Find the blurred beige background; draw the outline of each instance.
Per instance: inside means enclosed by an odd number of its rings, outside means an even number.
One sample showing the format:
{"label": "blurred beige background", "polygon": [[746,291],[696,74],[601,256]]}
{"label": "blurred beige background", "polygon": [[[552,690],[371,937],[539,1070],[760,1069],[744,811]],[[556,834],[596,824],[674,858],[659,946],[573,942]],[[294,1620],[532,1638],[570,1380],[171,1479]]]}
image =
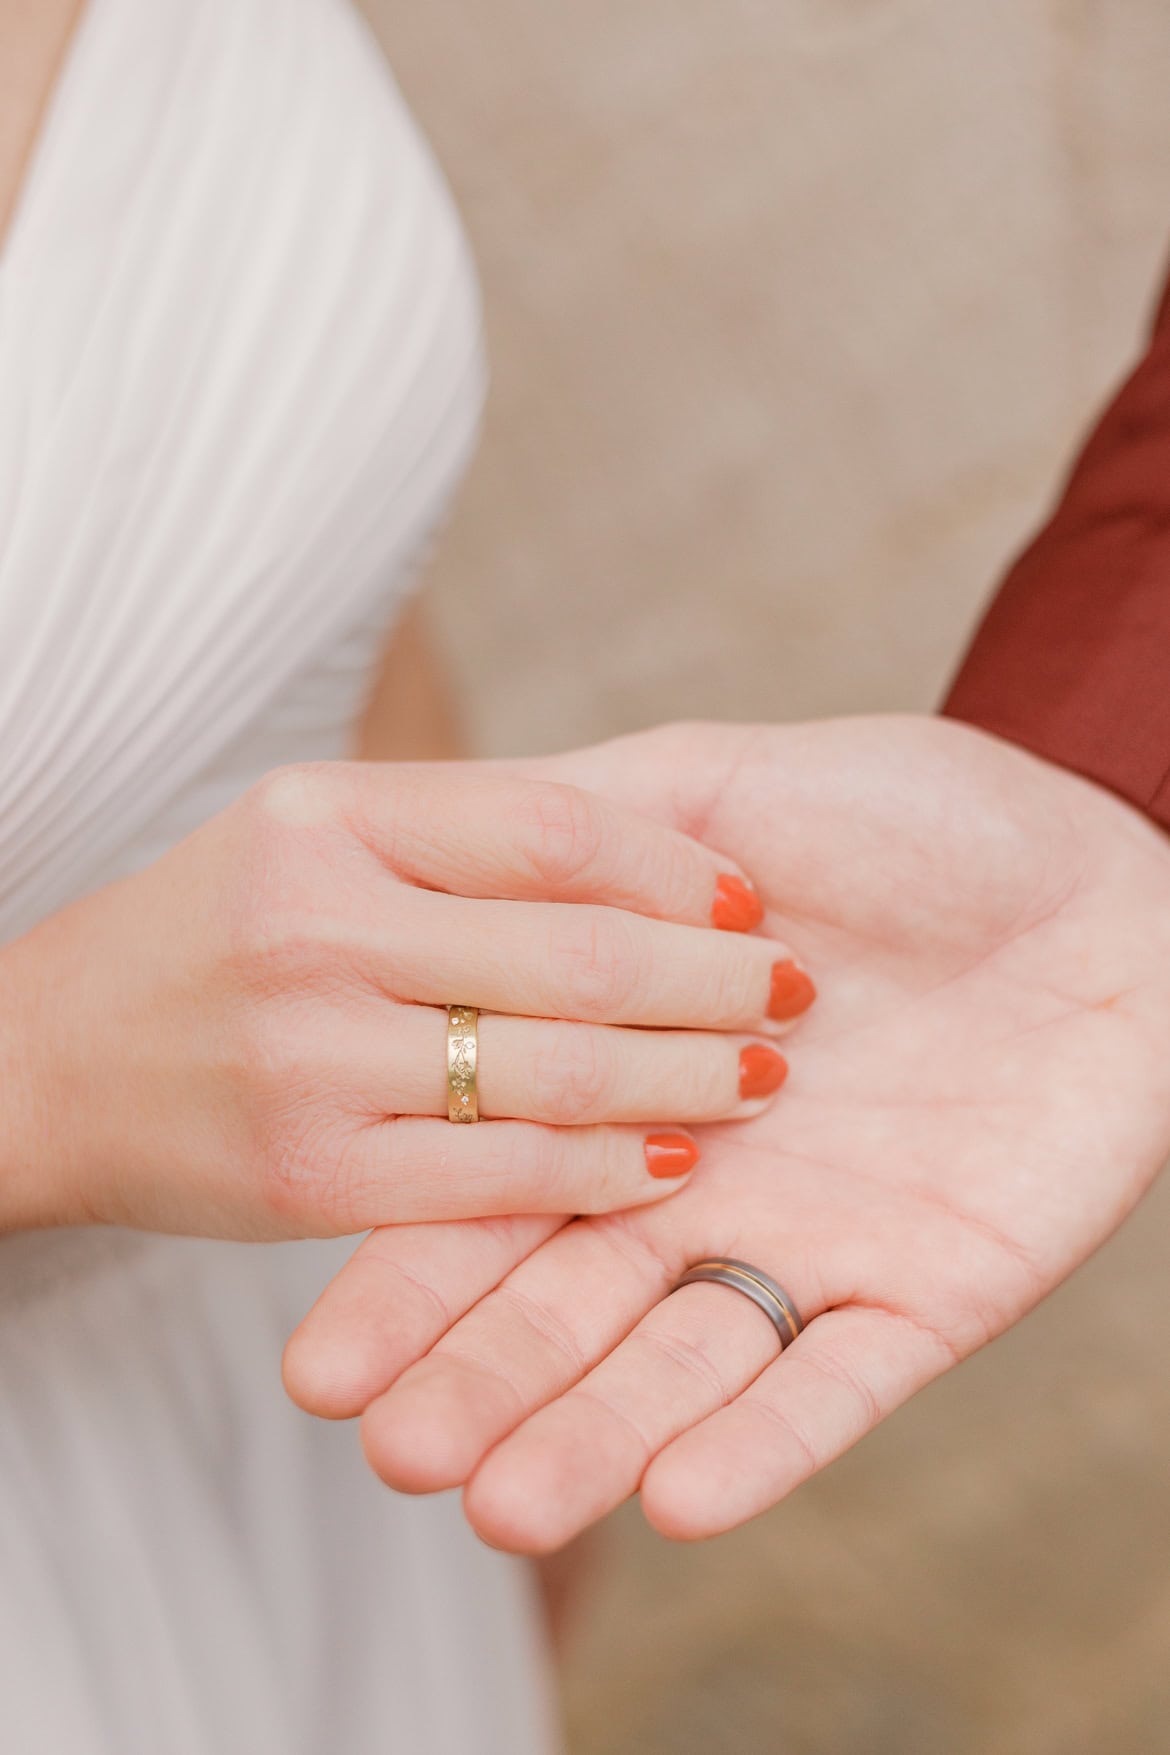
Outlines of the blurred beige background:
{"label": "blurred beige background", "polygon": [[[1170,237],[1170,8],[1161,0],[991,0],[964,6],[905,0],[601,0],[569,8],[534,0],[367,0],[390,57],[454,184],[480,256],[494,377],[484,444],[435,569],[436,609],[481,751],[552,749],[673,716],[783,717],[932,704],[996,572],[1040,517],[1077,433],[1136,345]],[[573,1755],[672,1755],[755,1748],[779,1755],[1170,1755],[1170,1184],[1087,1271],[1016,1333],[932,1391],[793,1500],[742,1532],[691,1551],[658,1542],[630,1506],[612,1522],[610,1570],[593,1595],[564,1673]]]}

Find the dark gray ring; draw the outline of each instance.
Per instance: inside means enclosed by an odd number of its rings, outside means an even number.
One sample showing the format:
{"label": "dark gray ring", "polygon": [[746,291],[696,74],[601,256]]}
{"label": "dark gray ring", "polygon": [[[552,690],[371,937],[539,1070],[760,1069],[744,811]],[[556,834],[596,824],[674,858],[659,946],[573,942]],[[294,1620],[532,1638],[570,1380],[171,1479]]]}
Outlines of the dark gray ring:
{"label": "dark gray ring", "polygon": [[796,1305],[782,1287],[763,1271],[747,1263],[730,1258],[711,1258],[695,1264],[678,1280],[675,1290],[689,1284],[707,1282],[724,1285],[738,1291],[753,1301],[773,1323],[781,1342],[781,1350],[795,1340],[805,1325]]}

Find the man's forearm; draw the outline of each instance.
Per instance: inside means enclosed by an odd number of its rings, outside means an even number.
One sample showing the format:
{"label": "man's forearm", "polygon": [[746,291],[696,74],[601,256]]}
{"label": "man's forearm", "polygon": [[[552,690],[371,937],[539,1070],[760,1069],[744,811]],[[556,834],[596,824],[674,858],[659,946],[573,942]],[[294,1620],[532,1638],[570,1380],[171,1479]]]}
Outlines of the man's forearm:
{"label": "man's forearm", "polygon": [[1149,350],[1088,440],[1050,522],[1012,568],[988,611],[947,697],[943,712],[987,729],[1105,785],[1170,828],[1170,290],[1162,300]]}

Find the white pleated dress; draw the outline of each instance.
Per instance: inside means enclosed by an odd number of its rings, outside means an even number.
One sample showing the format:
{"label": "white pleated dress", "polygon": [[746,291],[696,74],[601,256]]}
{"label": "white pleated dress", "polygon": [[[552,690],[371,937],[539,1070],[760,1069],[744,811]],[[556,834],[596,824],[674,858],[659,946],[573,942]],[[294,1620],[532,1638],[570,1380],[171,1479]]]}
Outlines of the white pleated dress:
{"label": "white pleated dress", "polygon": [[[341,755],[382,642],[473,442],[483,381],[475,278],[449,197],[364,29],[339,0],[88,0],[0,258],[0,939],[11,938],[66,901],[149,861],[280,762]],[[353,1428],[314,1422],[287,1403],[278,1381],[282,1342],[350,1245],[246,1246],[95,1230],[0,1238],[0,1750],[15,1755],[545,1755],[554,1742],[527,1572],[472,1539],[455,1500],[400,1500],[367,1474]]]}

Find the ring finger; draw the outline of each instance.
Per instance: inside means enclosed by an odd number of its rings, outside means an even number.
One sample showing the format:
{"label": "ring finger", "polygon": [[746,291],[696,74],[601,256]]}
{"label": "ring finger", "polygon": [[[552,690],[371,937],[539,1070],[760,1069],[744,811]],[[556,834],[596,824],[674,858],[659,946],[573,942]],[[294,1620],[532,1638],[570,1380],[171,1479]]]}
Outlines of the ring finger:
{"label": "ring finger", "polygon": [[[653,1031],[484,1013],[478,1022],[478,1100],[480,1117],[528,1120],[562,1126],[648,1122],[695,1123],[757,1114],[778,1091],[787,1076],[787,1062],[771,1043],[742,1036],[692,1031]],[[389,1113],[445,1116],[449,1107],[446,1068],[447,1013],[435,1007],[397,1007],[389,1025],[391,1039],[380,1044],[378,1067],[371,1069],[371,1087]]]}

